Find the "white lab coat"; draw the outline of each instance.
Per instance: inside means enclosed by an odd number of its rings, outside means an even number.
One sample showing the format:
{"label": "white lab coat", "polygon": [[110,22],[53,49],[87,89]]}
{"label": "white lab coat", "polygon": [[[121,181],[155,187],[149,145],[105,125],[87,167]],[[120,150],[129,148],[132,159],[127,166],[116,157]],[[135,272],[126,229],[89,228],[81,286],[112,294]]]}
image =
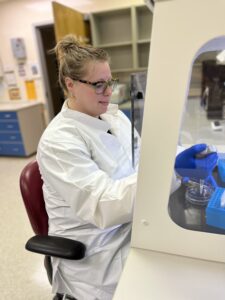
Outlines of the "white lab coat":
{"label": "white lab coat", "polygon": [[[132,167],[131,144],[131,124],[127,117],[118,109],[117,105],[109,105],[108,111],[101,116],[101,120],[68,108],[65,101],[61,112],[54,118],[45,131],[38,146],[37,159],[41,174],[44,181],[43,189],[47,212],[49,217],[49,235],[63,236],[83,242],[87,247],[86,257],[80,261],[75,261],[53,258],[53,292],[66,293],[80,300],[111,300],[122,270],[129,248],[133,207],[136,190],[137,170]],[[139,156],[139,142],[135,154]],[[112,134],[106,133],[110,129]]]}

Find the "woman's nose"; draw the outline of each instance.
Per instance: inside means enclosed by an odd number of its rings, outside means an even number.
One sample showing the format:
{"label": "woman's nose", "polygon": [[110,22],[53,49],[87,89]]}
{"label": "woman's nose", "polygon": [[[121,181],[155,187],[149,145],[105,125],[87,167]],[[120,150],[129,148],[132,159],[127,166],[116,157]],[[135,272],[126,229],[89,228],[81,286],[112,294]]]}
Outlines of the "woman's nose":
{"label": "woman's nose", "polygon": [[106,89],[105,89],[103,94],[107,96],[110,96],[112,93],[112,87],[111,86],[107,86]]}

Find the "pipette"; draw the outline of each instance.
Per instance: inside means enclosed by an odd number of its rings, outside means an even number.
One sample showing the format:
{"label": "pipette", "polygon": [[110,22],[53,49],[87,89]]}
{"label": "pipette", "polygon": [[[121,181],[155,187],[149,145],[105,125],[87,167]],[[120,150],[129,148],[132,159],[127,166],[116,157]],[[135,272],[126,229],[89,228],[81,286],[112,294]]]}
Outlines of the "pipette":
{"label": "pipette", "polygon": [[200,185],[199,192],[200,190],[200,195],[202,195],[204,190],[204,179],[200,179]]}

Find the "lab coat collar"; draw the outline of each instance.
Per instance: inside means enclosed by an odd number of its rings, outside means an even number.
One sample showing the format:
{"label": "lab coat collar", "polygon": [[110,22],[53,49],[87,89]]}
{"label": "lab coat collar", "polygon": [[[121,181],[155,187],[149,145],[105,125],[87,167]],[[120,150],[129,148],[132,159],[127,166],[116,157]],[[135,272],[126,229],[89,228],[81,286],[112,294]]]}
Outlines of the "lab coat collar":
{"label": "lab coat collar", "polygon": [[91,116],[68,108],[67,101],[66,99],[62,107],[62,113],[64,117],[68,117],[73,119],[79,122],[96,129],[105,131],[106,132],[110,129],[112,128],[113,124],[110,124],[107,120],[111,121],[110,120],[110,116],[115,115],[117,114],[118,110],[118,105],[114,104],[109,104],[107,111],[107,112],[101,115],[101,120],[97,118]]}

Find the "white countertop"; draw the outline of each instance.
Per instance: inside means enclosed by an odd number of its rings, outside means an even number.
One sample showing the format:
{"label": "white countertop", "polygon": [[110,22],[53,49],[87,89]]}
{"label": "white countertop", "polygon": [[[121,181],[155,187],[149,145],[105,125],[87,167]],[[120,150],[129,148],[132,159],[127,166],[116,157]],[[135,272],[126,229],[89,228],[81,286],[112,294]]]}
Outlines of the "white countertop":
{"label": "white countertop", "polygon": [[221,263],[189,258],[186,257],[139,249],[135,248],[131,248],[127,261],[113,300],[193,300],[225,300],[225,264]]}
{"label": "white countertop", "polygon": [[42,104],[43,106],[43,102],[34,100],[36,101],[10,101],[0,102],[0,111],[17,111],[21,109],[27,108],[38,105]]}

